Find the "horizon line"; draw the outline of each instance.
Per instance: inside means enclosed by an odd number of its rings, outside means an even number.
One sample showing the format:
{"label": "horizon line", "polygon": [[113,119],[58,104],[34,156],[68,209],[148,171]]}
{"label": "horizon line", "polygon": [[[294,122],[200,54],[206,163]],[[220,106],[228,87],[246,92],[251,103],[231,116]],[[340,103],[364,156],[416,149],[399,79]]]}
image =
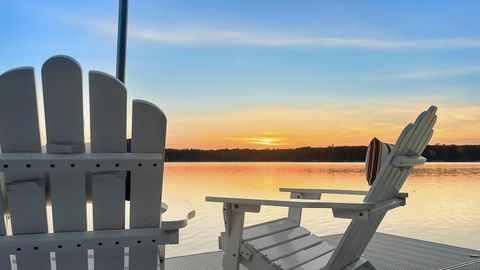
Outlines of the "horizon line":
{"label": "horizon line", "polygon": [[[331,148],[352,147],[368,147],[368,145],[331,145],[329,146],[305,146],[289,148],[237,148],[239,147],[233,148],[222,148],[212,149],[190,148],[176,148],[166,147],[165,150],[189,151],[211,151],[232,150],[250,150],[259,151],[268,150],[272,151],[281,150],[293,150],[309,148],[318,149]],[[429,144],[426,146],[446,146],[463,147],[480,146],[480,144],[443,144],[438,143],[434,144]]]}

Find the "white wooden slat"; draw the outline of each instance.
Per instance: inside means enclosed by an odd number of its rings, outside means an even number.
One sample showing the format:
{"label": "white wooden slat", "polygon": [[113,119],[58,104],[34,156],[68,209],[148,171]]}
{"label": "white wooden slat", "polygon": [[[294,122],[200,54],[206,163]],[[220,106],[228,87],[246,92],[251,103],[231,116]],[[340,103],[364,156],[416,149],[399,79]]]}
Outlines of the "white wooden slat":
{"label": "white wooden slat", "polygon": [[[54,56],[46,61],[42,67],[42,79],[46,128],[47,134],[47,153],[79,153],[84,152],[83,115],[82,82],[82,73],[80,65],[72,58],[65,56]],[[85,173],[81,171],[60,171],[50,172],[49,176],[52,205],[54,232],[86,231],[86,190]],[[71,251],[56,251],[56,269],[83,270],[88,269],[87,250],[73,250]]]}
{"label": "white wooden slat", "polygon": [[114,77],[99,71],[89,71],[90,122],[91,148],[91,152],[117,153],[126,152],[127,143],[126,140],[126,118],[127,96],[127,91],[124,85]]}
{"label": "white wooden slat", "polygon": [[[17,68],[0,75],[0,144],[3,153],[34,152],[41,152],[40,142],[34,72],[33,68]],[[48,231],[47,225],[45,193],[45,185],[42,174],[35,172],[27,172],[23,173],[5,173],[6,191],[12,225],[13,234],[45,233]],[[39,251],[34,253],[16,256],[17,270],[31,270],[35,269],[44,270],[50,269],[50,257],[48,252]],[[6,266],[2,264],[0,268],[10,269],[10,265]],[[2,258],[2,263],[6,260]]]}
{"label": "white wooden slat", "polygon": [[40,139],[38,125],[38,117],[35,88],[34,70],[30,67],[24,67],[11,70],[5,73],[0,76],[0,145],[3,153],[20,152],[41,152]]}
{"label": "white wooden slat", "polygon": [[[125,194],[125,182],[126,172],[113,172],[111,173],[99,173],[91,176],[92,186],[92,194],[94,222],[94,230],[117,229],[124,229],[125,219],[125,202],[124,198]],[[106,249],[96,249],[94,252],[94,261],[95,269],[124,269],[124,246]]]}
{"label": "white wooden slat", "polygon": [[93,222],[94,230],[120,229],[124,229],[125,221],[125,182],[126,172],[112,172],[110,173],[99,173],[91,176],[92,182],[93,214],[94,218]]}
{"label": "white wooden slat", "polygon": [[[46,216],[45,179],[39,179],[37,180],[24,180],[17,182],[11,182],[6,184],[7,194],[7,198],[9,206],[9,210],[11,215],[12,231],[13,234],[47,233],[48,229]],[[27,270],[40,269],[45,270],[50,269],[50,258],[49,253],[38,249],[38,253],[18,254],[16,257],[17,269],[22,270]],[[14,178],[6,173],[6,178]]]}
{"label": "white wooden slat", "polygon": [[52,172],[49,174],[50,184],[50,191],[52,196],[53,226],[55,232],[82,231],[86,229],[86,212],[85,203],[86,205],[85,187],[86,183],[84,174],[70,171],[60,171],[58,172]]}
{"label": "white wooden slat", "polygon": [[285,270],[289,270],[311,261],[328,253],[335,248],[326,242],[322,242],[322,243],[307,249],[294,254],[275,261],[272,263],[281,269]]}
{"label": "white wooden slat", "polygon": [[282,244],[293,240],[299,238],[309,235],[311,233],[303,227],[298,227],[284,231],[279,232],[274,234],[246,242],[250,246],[254,249],[258,251]]}
{"label": "white wooden slat", "polygon": [[[97,71],[89,71],[90,122],[91,150],[94,153],[102,152],[109,153],[119,153],[126,152],[127,143],[126,140],[126,97],[127,93],[123,84],[115,78],[107,74]],[[99,173],[91,175],[92,187],[93,211],[93,224],[94,230],[117,229],[124,229],[125,221],[125,186],[126,172],[113,172],[109,173]],[[96,249],[94,255],[94,269],[116,269],[120,270],[124,268],[124,247],[106,249]]]}
{"label": "white wooden slat", "polygon": [[294,228],[300,225],[289,219],[285,218],[283,219],[277,220],[245,228],[243,234],[243,241],[249,241],[257,238],[276,233],[277,232]]}
{"label": "white wooden slat", "polygon": [[[131,175],[130,198],[130,228],[158,227],[160,223],[161,199],[163,176],[163,161],[156,170],[132,170]],[[132,152],[153,152],[164,154],[165,148],[166,122],[166,118],[162,111],[154,105],[145,101],[134,100],[133,105],[132,128]],[[149,247],[140,247],[130,246],[129,269],[134,270],[145,270],[156,269],[158,254],[158,249]]]}
{"label": "white wooden slat", "polygon": [[291,255],[301,250],[303,250],[318,244],[322,242],[321,238],[315,235],[309,235],[283,244],[263,250],[260,253],[271,261],[274,261],[283,257]]}
{"label": "white wooden slat", "polygon": [[294,268],[294,270],[315,270],[324,269],[323,266],[324,268],[327,264],[333,253],[334,252],[330,252],[309,262],[305,264],[298,267]]}
{"label": "white wooden slat", "polygon": [[49,151],[49,145],[62,145],[69,146],[73,152],[84,152],[83,116],[82,83],[82,73],[80,65],[74,59],[67,56],[54,56],[46,61],[42,67],[42,80],[44,101],[47,138],[47,152],[52,153],[55,151]]}
{"label": "white wooden slat", "polygon": [[12,217],[11,221],[12,225],[12,233],[15,234],[43,233],[48,231],[46,219],[42,219],[46,212],[45,205],[36,203],[45,199],[45,180],[41,179],[36,180],[24,180],[6,184],[8,204]]}

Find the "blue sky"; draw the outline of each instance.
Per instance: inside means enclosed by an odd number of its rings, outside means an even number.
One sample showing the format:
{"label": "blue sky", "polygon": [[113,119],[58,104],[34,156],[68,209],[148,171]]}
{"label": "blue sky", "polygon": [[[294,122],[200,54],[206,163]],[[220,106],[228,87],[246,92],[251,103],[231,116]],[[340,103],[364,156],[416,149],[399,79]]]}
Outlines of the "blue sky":
{"label": "blue sky", "polygon": [[[376,126],[369,126],[358,140],[335,135],[339,128],[354,133],[374,121],[383,122],[382,112],[387,112],[393,122],[391,129],[383,127],[386,139],[393,139],[398,131],[395,127],[408,121],[421,110],[432,104],[439,105],[445,116],[439,123],[439,134],[433,141],[441,143],[480,143],[480,131],[470,131],[480,126],[480,109],[480,1],[201,1],[130,1],[130,9],[126,84],[129,90],[129,98],[143,98],[154,102],[165,110],[169,118],[169,145],[173,147],[217,148],[222,147],[257,147],[251,141],[239,139],[271,137],[278,140],[277,147],[291,147],[305,145],[364,144]],[[117,1],[0,1],[0,73],[16,66],[33,66],[38,70],[46,59],[55,54],[68,54],[77,59],[86,71],[92,68],[115,74]],[[339,110],[348,110],[357,117],[337,128]],[[323,118],[304,114],[310,111],[332,116]],[[309,133],[313,136],[299,140],[298,133]],[[255,115],[269,115],[259,122],[255,121]],[[312,130],[312,125],[326,127],[324,131]],[[286,116],[284,112],[299,116],[297,120]]]}

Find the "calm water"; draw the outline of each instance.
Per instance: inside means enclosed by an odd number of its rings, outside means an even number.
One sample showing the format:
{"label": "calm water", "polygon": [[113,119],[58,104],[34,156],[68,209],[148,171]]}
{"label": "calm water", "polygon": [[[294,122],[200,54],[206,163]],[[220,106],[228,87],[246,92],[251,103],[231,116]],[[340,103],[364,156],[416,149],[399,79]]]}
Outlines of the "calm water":
{"label": "calm water", "polygon": [[[288,194],[277,192],[279,187],[299,187],[353,189],[368,189],[361,163],[167,163],[165,172],[164,199],[181,197],[186,199],[195,207],[197,215],[181,233],[181,245],[167,247],[168,257],[217,250],[218,236],[223,229],[222,205],[217,203],[207,203],[204,199],[206,195],[227,195],[274,198],[288,198]],[[432,163],[417,168],[404,185],[403,191],[410,193],[406,207],[401,207],[389,212],[378,231],[382,232],[480,250],[480,163]],[[344,232],[349,220],[333,218],[330,210],[304,209],[302,224],[318,235],[326,235]],[[286,208],[263,207],[260,213],[247,214],[246,221],[247,225],[284,217],[287,212]],[[324,195],[324,200],[339,200],[360,201],[362,197],[352,196]]]}

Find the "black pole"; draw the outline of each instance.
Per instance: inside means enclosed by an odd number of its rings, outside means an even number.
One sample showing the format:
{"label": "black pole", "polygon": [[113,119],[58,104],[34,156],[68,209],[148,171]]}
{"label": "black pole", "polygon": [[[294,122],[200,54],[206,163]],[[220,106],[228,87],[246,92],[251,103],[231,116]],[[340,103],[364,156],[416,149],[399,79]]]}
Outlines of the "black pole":
{"label": "black pole", "polygon": [[128,6],[128,0],[119,0],[119,15],[118,30],[117,53],[117,59],[116,76],[120,81],[125,82],[125,71],[126,53],[127,31]]}
{"label": "black pole", "polygon": [[[128,6],[128,0],[119,0],[119,9],[118,30],[117,53],[117,57],[116,76],[120,81],[125,82],[125,73],[126,53],[127,31]],[[130,201],[130,171],[128,171],[126,177],[126,186],[125,199]],[[127,143],[127,152],[130,152],[130,146],[131,140],[129,139]]]}

